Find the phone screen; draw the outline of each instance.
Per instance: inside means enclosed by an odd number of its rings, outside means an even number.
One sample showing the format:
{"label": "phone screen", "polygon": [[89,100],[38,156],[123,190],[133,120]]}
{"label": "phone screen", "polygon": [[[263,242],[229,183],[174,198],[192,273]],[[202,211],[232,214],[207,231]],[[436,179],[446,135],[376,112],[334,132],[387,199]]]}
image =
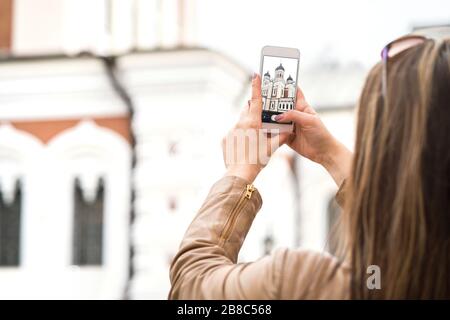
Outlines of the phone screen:
{"label": "phone screen", "polygon": [[299,59],[264,55],[263,58],[261,74],[261,86],[263,106],[262,121],[268,123],[279,123],[274,120],[275,115],[294,109],[295,107],[298,67]]}

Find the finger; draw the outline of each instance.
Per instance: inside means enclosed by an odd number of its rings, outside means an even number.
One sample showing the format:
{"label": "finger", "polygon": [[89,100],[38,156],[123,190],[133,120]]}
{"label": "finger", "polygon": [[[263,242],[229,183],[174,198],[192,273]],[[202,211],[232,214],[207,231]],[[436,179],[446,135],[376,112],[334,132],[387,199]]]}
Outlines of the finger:
{"label": "finger", "polygon": [[257,99],[261,99],[261,80],[260,76],[256,73],[254,73],[252,79],[252,100]]}
{"label": "finger", "polygon": [[268,149],[269,147],[269,154],[273,154],[279,147],[288,142],[292,134],[293,133],[287,132],[281,132],[283,133],[273,134],[272,134],[269,140]]}
{"label": "finger", "polygon": [[296,99],[297,97],[297,102],[300,101],[306,102],[306,99],[303,92],[299,86],[297,86],[297,92]]}
{"label": "finger", "polygon": [[312,114],[316,114],[315,110],[310,106],[306,100],[303,92],[299,86],[297,86],[296,103],[296,107],[295,109],[300,111],[305,112]]}
{"label": "finger", "polygon": [[259,75],[255,73],[253,76],[252,81],[252,95],[250,103],[249,113],[256,119],[257,119],[261,118],[262,108],[261,84],[261,79]]}
{"label": "finger", "polygon": [[309,113],[296,110],[292,110],[287,112],[277,115],[276,120],[278,122],[293,122],[301,127],[303,127],[310,126],[315,124],[317,120],[317,116]]}
{"label": "finger", "polygon": [[239,119],[243,119],[243,118],[248,116],[250,108],[251,100],[248,100],[246,104],[242,107],[240,112]]}

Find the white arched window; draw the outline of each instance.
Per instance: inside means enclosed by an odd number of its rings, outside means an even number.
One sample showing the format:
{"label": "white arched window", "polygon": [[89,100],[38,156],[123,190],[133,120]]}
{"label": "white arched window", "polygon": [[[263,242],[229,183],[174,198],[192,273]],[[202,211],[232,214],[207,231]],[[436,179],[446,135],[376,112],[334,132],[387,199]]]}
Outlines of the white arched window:
{"label": "white arched window", "polygon": [[[38,212],[40,211],[39,200],[34,197],[29,197],[29,191],[36,184],[39,179],[36,173],[41,162],[42,150],[42,144],[37,138],[25,132],[18,130],[10,124],[2,124],[0,127],[0,266],[8,267],[25,266],[29,264],[31,255],[35,250],[37,242],[33,240],[33,214],[38,217]],[[25,234],[24,230],[30,231]]]}
{"label": "white arched window", "polygon": [[73,200],[74,204],[73,239],[73,245],[72,249],[73,255],[73,264],[81,266],[86,265],[102,265],[103,245],[104,213],[104,184],[103,179],[98,180],[93,197],[85,197],[80,179],[76,178],[74,182],[74,189]]}
{"label": "white arched window", "polygon": [[[59,228],[52,235],[60,241],[54,246],[54,263],[68,272],[67,285],[71,282],[69,275],[75,264],[77,272],[77,282],[82,283],[81,288],[97,287],[96,297],[121,298],[128,274],[129,249],[131,152],[129,144],[124,138],[112,130],[98,126],[94,121],[82,121],[78,125],[63,132],[51,140],[48,145],[47,170],[52,171],[52,201],[49,211]],[[80,297],[94,292],[77,292]],[[100,272],[102,276],[93,276]]]}
{"label": "white arched window", "polygon": [[20,240],[21,212],[21,205],[22,199],[21,184],[19,180],[15,186],[11,197],[3,193],[0,184],[0,266],[18,266],[20,259]]}

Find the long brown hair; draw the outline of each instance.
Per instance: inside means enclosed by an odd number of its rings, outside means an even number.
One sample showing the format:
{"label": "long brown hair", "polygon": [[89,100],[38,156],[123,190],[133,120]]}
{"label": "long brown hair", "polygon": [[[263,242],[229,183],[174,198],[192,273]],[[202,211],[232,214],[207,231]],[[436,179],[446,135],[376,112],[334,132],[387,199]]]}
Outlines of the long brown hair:
{"label": "long brown hair", "polygon": [[[364,298],[398,299],[411,298],[450,298],[450,40],[436,42],[428,39],[422,44],[406,50],[389,60],[387,80],[388,88],[386,99],[381,94],[382,65],[378,63],[370,72],[360,98],[358,112],[357,135],[352,173],[347,182],[345,207],[341,218],[344,231],[343,247],[352,268],[351,295],[355,299]],[[366,283],[368,275],[367,270],[368,265],[378,265],[381,271],[381,289],[368,289]]]}

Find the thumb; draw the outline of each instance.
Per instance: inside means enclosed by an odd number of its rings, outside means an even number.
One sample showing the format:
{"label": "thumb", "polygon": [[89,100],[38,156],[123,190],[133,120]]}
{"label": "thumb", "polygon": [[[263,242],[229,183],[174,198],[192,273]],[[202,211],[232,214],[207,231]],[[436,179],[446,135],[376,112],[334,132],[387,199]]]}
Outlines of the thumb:
{"label": "thumb", "polygon": [[277,115],[275,119],[278,122],[291,122],[291,121],[297,124],[302,127],[304,127],[311,126],[315,124],[317,120],[317,116],[313,114],[308,113],[296,110],[291,110],[284,113]]}

